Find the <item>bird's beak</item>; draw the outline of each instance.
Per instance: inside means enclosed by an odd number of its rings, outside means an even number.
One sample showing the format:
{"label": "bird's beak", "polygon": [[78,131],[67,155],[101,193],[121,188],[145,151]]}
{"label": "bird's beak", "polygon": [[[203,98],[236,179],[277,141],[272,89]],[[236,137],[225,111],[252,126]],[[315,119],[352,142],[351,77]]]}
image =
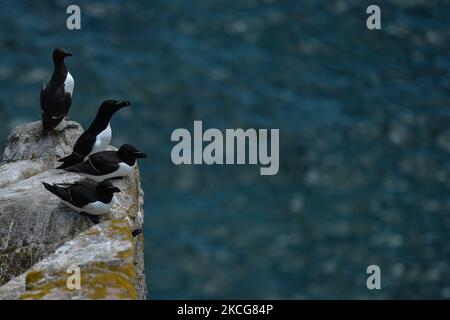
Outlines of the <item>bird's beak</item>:
{"label": "bird's beak", "polygon": [[113,193],[120,192],[121,192],[121,191],[119,188],[115,187],[113,188],[112,189]]}
{"label": "bird's beak", "polygon": [[119,109],[130,105],[130,102],[128,101],[120,101],[116,103],[116,105],[118,108]]}
{"label": "bird's beak", "polygon": [[134,153],[136,158],[145,158],[146,160],[147,156],[145,153],[141,152],[136,152]]}
{"label": "bird's beak", "polygon": [[64,56],[66,57],[69,56],[72,56],[72,54],[68,52],[67,53],[66,52]]}

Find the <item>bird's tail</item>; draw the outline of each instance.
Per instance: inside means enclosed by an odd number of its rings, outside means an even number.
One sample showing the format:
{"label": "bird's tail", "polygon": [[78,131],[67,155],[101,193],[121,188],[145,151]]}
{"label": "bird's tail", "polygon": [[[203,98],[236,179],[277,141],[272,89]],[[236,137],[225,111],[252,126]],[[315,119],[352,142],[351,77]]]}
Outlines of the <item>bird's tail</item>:
{"label": "bird's tail", "polygon": [[45,124],[44,123],[44,118],[42,121],[42,137],[44,138],[48,135],[49,131]]}
{"label": "bird's tail", "polygon": [[42,182],[42,183],[47,190],[56,195],[57,195],[56,186],[45,182]]}
{"label": "bird's tail", "polygon": [[58,197],[64,200],[68,200],[68,198],[69,198],[66,190],[65,189],[54,184],[52,185],[48,183],[44,182],[42,182],[42,183],[46,189]]}
{"label": "bird's tail", "polygon": [[83,157],[81,157],[73,153],[68,156],[65,157],[58,160],[59,162],[63,162],[59,167],[58,165],[57,169],[65,169],[69,167],[79,163],[83,161]]}
{"label": "bird's tail", "polygon": [[48,116],[46,116],[42,115],[42,131],[43,135],[49,134],[48,133],[52,130],[53,130],[55,126],[52,126],[51,122],[50,124],[49,121]]}

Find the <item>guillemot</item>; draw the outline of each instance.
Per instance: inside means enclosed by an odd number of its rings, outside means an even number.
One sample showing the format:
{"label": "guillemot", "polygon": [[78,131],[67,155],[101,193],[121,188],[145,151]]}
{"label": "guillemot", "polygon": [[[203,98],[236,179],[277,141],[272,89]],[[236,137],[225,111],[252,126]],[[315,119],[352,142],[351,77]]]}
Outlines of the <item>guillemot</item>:
{"label": "guillemot", "polygon": [[147,155],[130,144],[124,144],[116,151],[106,151],[98,152],[89,156],[88,159],[65,169],[67,171],[77,173],[83,176],[96,181],[99,182],[109,179],[123,177],[129,175],[132,171],[138,158],[147,158]]}
{"label": "guillemot", "polygon": [[81,214],[86,215],[94,222],[98,224],[98,216],[103,215],[109,212],[115,201],[114,193],[120,192],[120,189],[116,187],[110,182],[106,181],[99,183],[86,179],[86,180],[68,184],[51,184],[44,182],[42,182],[45,188],[59,198],[67,206]]}
{"label": "guillemot", "polygon": [[41,112],[44,134],[52,130],[62,131],[67,125],[67,115],[71,106],[74,86],[74,80],[67,68],[64,62],[64,59],[72,54],[61,48],[55,48],[52,55],[54,66],[54,70],[50,81],[46,84],[44,83],[41,88],[40,96]]}
{"label": "guillemot", "polygon": [[105,100],[101,105],[94,120],[90,126],[78,139],[73,147],[73,151],[70,155],[58,160],[60,162],[64,162],[56,169],[63,169],[86,160],[89,155],[102,151],[104,151],[111,141],[112,132],[110,124],[110,121],[115,112],[131,104],[127,101]]}

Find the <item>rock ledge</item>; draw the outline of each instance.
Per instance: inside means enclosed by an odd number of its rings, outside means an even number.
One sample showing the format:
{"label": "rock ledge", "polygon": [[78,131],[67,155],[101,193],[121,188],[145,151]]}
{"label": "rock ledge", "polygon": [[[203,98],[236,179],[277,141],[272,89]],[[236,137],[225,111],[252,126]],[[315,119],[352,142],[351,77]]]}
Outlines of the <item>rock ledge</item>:
{"label": "rock ledge", "polygon": [[[55,169],[58,159],[70,153],[73,145],[82,132],[81,126],[75,122],[71,122],[72,128],[65,129],[62,133],[51,133],[42,138],[42,123],[38,121],[19,126],[13,130],[7,139],[3,157],[0,163],[0,299],[145,299],[147,293],[143,260],[143,233],[133,237],[132,232],[142,227],[144,213],[143,208],[144,197],[140,184],[139,172],[137,168],[128,178],[112,182],[123,191],[117,195],[118,200],[108,215],[102,217],[100,223],[95,225],[87,218],[80,215],[61,204],[58,198],[45,190],[40,182],[72,182],[83,178],[73,173],[64,173]],[[69,289],[66,283],[73,273],[74,266],[80,271],[80,289]]]}

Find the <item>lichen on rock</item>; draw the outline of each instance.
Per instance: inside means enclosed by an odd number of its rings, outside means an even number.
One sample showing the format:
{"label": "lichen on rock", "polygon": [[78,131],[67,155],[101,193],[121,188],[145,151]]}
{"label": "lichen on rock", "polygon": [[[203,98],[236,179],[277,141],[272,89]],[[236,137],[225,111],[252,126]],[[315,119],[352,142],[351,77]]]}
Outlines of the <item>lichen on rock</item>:
{"label": "lichen on rock", "polygon": [[[113,183],[123,191],[116,196],[118,200],[109,214],[101,217],[100,223],[95,225],[87,218],[62,205],[59,199],[44,189],[41,182],[71,182],[81,179],[78,175],[55,170],[58,159],[70,153],[73,145],[82,131],[81,125],[71,121],[71,127],[60,133],[52,133],[42,137],[42,126],[40,122],[32,122],[20,126],[14,129],[8,138],[0,168],[0,299],[145,299],[146,291],[143,261],[143,234],[133,237],[132,231],[142,227],[143,219],[143,192],[141,188],[138,168],[129,176]],[[67,269],[73,265],[79,266],[81,273],[81,290],[69,290],[66,284],[68,276]]]}

